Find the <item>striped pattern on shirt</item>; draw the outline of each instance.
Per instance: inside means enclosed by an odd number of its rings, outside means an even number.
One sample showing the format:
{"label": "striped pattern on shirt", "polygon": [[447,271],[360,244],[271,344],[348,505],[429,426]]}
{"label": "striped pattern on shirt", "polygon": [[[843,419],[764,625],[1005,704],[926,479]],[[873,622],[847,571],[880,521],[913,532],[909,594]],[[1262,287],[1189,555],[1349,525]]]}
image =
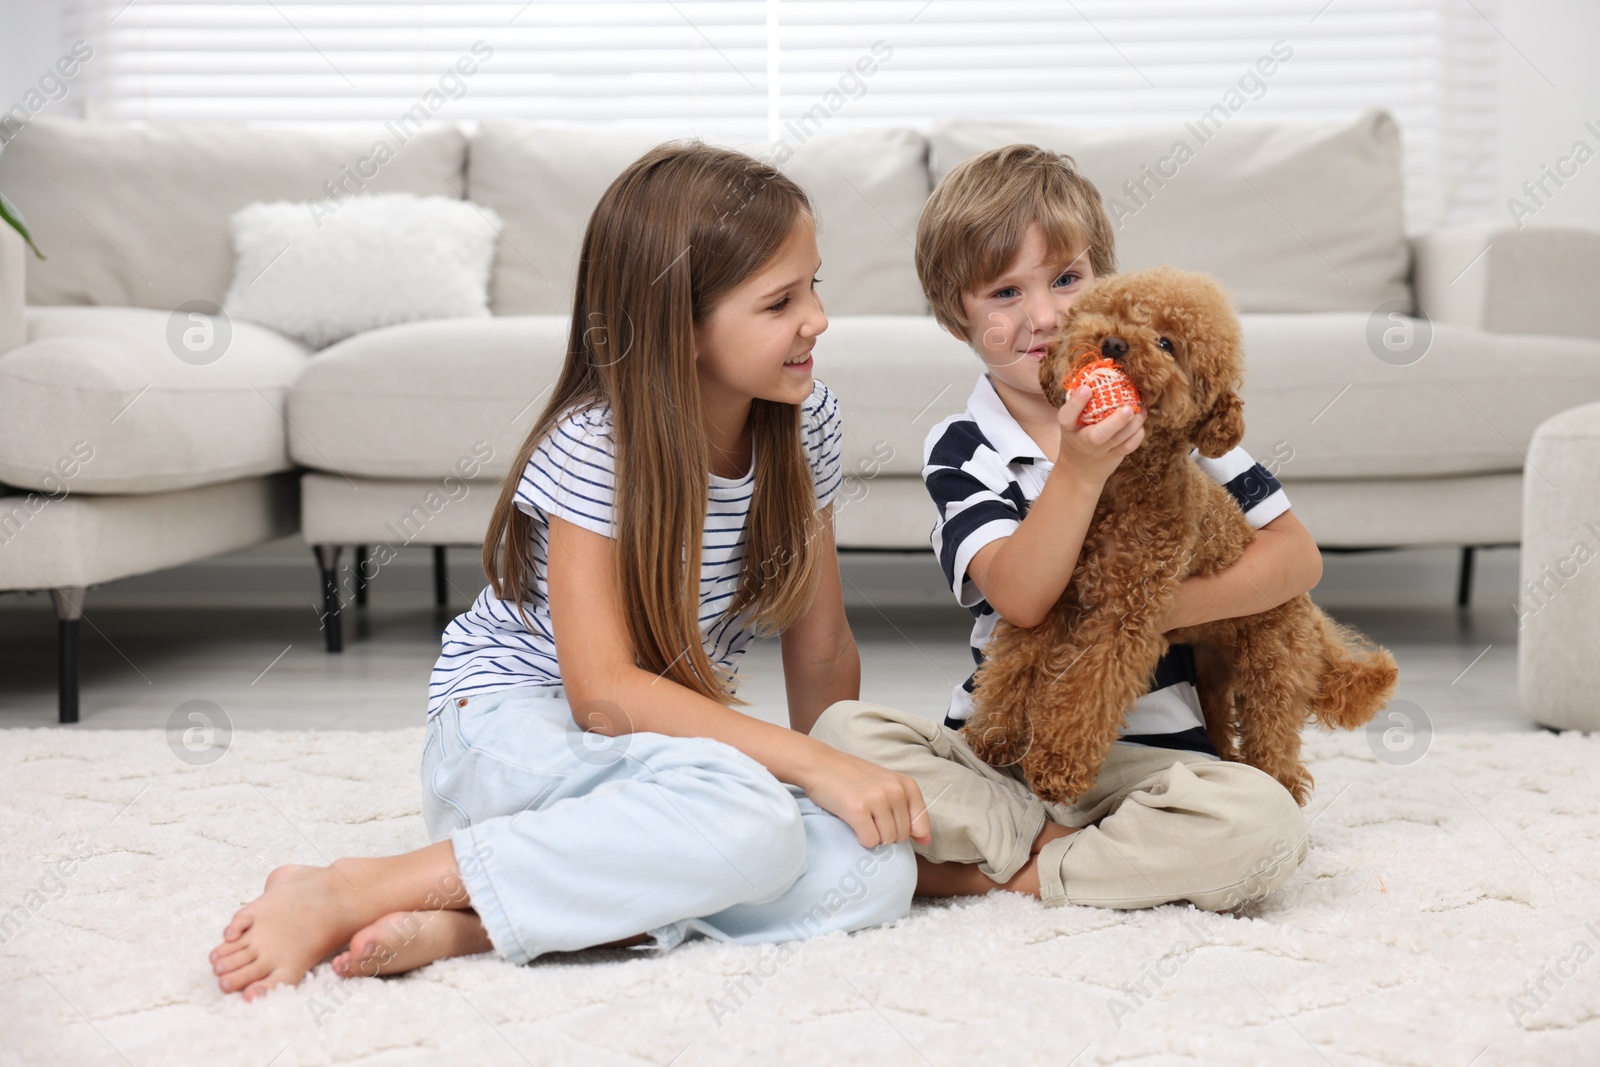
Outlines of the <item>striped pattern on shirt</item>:
{"label": "striped pattern on shirt", "polygon": [[[547,572],[549,516],[554,515],[609,538],[613,533],[614,471],[613,421],[608,404],[563,415],[533,453],[516,490],[515,505],[531,518],[533,569],[531,585],[522,601],[529,625],[521,620],[514,603],[496,598],[491,587],[485,588],[472,606],[448,625],[429,684],[429,715],[437,712],[449,700],[525,685],[560,685],[561,679],[549,609]],[[733,618],[727,611],[738,588],[755,468],[736,480],[709,474],[708,504],[702,543],[699,619],[705,650],[711,661],[732,672],[754,633],[748,626],[750,609]],[[801,443],[811,469],[819,510],[831,502],[841,486],[842,423],[836,398],[819,380],[802,408]]]}
{"label": "striped pattern on shirt", "polygon": [[[931,535],[932,548],[958,602],[972,611],[975,619],[970,641],[974,663],[979,666],[998,617],[966,572],[971,560],[984,546],[1015,533],[1033,500],[1037,499],[1053,466],[1036,443],[1011,416],[987,375],[982,375],[963,413],[943,420],[926,435],[922,478],[940,513]],[[1120,737],[1122,741],[1217,755],[1206,734],[1195,682],[1192,652],[1188,645],[1173,645],[1156,667],[1148,692],[1129,711]],[[1226,488],[1253,527],[1260,528],[1290,508],[1279,480],[1238,447],[1216,460],[1192,452],[1192,458],[1208,476]],[[972,713],[973,675],[953,690],[945,724],[957,730]]]}

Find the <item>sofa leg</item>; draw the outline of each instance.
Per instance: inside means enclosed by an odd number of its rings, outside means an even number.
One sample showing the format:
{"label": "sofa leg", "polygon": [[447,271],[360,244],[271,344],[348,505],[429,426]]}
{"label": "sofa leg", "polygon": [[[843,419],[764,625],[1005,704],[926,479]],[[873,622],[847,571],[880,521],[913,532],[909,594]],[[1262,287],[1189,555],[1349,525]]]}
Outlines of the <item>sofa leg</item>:
{"label": "sofa leg", "polygon": [[364,609],[367,605],[367,591],[366,566],[368,558],[368,547],[364,545],[357,545],[354,549],[354,597],[356,607]]}
{"label": "sofa leg", "polygon": [[340,599],[338,587],[338,565],[341,549],[338,545],[319,544],[312,546],[321,573],[323,597],[323,625],[325,632],[327,653],[338,653],[342,651],[342,637],[340,615]]}
{"label": "sofa leg", "polygon": [[1474,546],[1462,546],[1459,566],[1456,599],[1456,606],[1460,609],[1468,608],[1471,602],[1474,570]]}
{"label": "sofa leg", "polygon": [[448,580],[446,546],[436,544],[433,548],[433,563],[434,595],[436,607],[443,608],[448,605]]}
{"label": "sofa leg", "polygon": [[80,586],[50,590],[52,601],[58,621],[58,722],[64,724],[79,722],[79,624],[86,590]]}

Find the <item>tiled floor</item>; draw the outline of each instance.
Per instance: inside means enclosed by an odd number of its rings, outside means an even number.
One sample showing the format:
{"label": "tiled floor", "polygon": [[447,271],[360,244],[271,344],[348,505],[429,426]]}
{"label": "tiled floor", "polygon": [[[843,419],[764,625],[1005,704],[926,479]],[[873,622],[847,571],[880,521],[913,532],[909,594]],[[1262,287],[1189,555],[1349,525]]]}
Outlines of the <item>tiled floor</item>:
{"label": "tiled floor", "polygon": [[[352,617],[344,654],[325,654],[311,602],[315,576],[310,567],[274,567],[282,593],[250,595],[231,606],[207,605],[191,592],[223,572],[202,567],[91,592],[83,631],[81,728],[166,726],[185,702],[202,699],[222,709],[234,729],[385,728],[420,723],[442,620],[427,604],[425,556],[420,556],[375,591],[360,635]],[[1393,650],[1403,669],[1398,697],[1418,706],[1438,730],[1535,730],[1519,709],[1516,685],[1516,626],[1508,605],[1516,584],[1516,551],[1481,552],[1475,608],[1460,614],[1451,605],[1455,554],[1437,550],[1327,557],[1316,599],[1341,619],[1360,627]],[[951,690],[971,667],[965,640],[971,619],[942,589],[931,556],[847,556],[843,566],[852,622],[863,657],[863,698],[941,716]],[[0,728],[55,723],[55,627],[45,597],[0,597]],[[754,646],[741,664],[742,694],[762,718],[783,722],[786,710],[776,641]],[[472,556],[464,551],[452,557],[458,612],[478,587],[466,580]],[[186,596],[203,606],[179,606]]]}

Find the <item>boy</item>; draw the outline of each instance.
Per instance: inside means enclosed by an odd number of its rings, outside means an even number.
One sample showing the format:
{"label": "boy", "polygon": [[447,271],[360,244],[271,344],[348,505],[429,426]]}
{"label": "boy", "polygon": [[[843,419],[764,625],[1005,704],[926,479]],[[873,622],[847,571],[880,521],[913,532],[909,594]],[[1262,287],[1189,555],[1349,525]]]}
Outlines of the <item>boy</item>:
{"label": "boy", "polygon": [[[1092,427],[1076,425],[1089,391],[1081,388],[1058,410],[1045,401],[1038,379],[1039,361],[1082,287],[1114,270],[1114,240],[1099,194],[1066,156],[1029,145],[1013,145],[972,158],[956,167],[931,195],[918,224],[917,265],[924,289],[940,325],[972,346],[985,365],[964,413],[941,422],[927,437],[923,478],[940,512],[932,544],[957,601],[973,611],[972,652],[977,663],[998,617],[1027,628],[1041,622],[1069,583],[1101,489],[1113,469],[1142,442],[1144,416],[1126,407]],[[1221,761],[1205,734],[1188,646],[1173,646],[1155,671],[1150,693],[1136,702],[1092,789],[1075,803],[1047,803],[1032,793],[1019,766],[994,769],[976,758],[957,731],[971,711],[972,678],[956,689],[943,726],[920,715],[857,701],[835,703],[818,721],[811,736],[915,779],[928,802],[932,841],[917,846],[919,895],[976,895],[998,888],[1038,895],[1042,901],[1137,909],[1185,899],[1206,910],[1226,911],[1264,895],[1289,877],[1307,852],[1306,824],[1291,795],[1271,777],[1247,765]],[[1182,582],[1164,629],[1265,611],[1313,587],[1320,578],[1320,555],[1273,476],[1238,449],[1217,460],[1195,457],[1209,475],[1227,487],[1259,534],[1239,561],[1220,574]]]}

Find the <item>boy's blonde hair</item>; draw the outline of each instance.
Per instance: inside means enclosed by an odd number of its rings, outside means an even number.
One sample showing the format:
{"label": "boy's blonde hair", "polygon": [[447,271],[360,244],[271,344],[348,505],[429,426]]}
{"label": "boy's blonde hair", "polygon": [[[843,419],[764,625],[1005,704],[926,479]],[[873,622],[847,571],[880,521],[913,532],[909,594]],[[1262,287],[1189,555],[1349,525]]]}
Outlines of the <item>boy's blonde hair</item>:
{"label": "boy's blonde hair", "polygon": [[940,325],[971,342],[962,299],[997,279],[1014,261],[1030,223],[1039,223],[1050,255],[1066,262],[1086,250],[1096,278],[1115,272],[1114,234],[1097,188],[1081,174],[1070,156],[1029,144],[1014,144],[969,158],[950,171],[933,192],[920,215],[917,234],[916,263],[923,290]]}

